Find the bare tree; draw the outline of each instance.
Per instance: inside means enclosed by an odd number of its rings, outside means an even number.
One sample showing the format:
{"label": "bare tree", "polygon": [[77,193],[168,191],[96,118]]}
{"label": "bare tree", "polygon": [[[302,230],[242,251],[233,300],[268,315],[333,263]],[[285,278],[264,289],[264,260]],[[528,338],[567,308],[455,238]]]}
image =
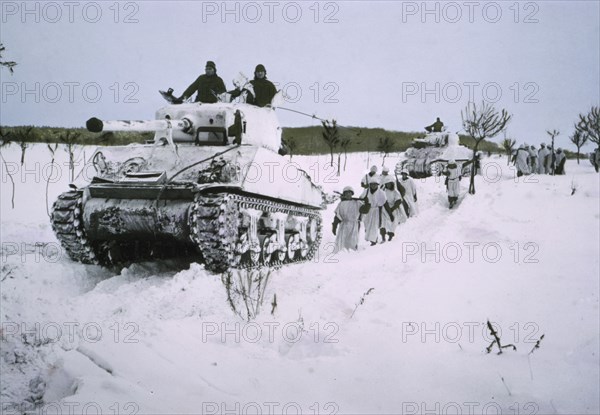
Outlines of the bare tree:
{"label": "bare tree", "polygon": [[290,160],[291,161],[294,154],[298,146],[296,141],[294,137],[290,137],[286,139],[282,139],[284,144],[287,148],[289,152]]}
{"label": "bare tree", "polygon": [[51,166],[50,173],[47,179],[45,194],[46,200],[46,207],[47,213],[50,218],[50,212],[48,206],[48,191],[50,180],[52,179],[52,175],[54,171],[55,159],[55,153],[57,149],[58,145],[58,143],[54,143],[53,145],[47,144],[48,149],[51,154]]}
{"label": "bare tree", "polygon": [[345,172],[347,160],[347,154],[348,148],[351,142],[351,138],[347,137],[345,137],[341,139],[340,145],[343,150],[344,154],[344,164],[343,169]]}
{"label": "bare tree", "polygon": [[340,141],[339,133],[336,120],[330,121],[325,119],[322,123],[323,128],[322,137],[326,142],[330,150],[330,155],[331,157],[330,161],[330,165],[333,166],[333,156],[334,150],[338,145]]}
{"label": "bare tree", "polygon": [[486,138],[492,138],[504,130],[511,117],[504,108],[500,112],[494,108],[492,104],[483,101],[479,109],[475,103],[469,102],[465,108],[461,113],[463,128],[466,133],[470,135],[475,142],[473,149],[471,164],[471,170],[469,190],[469,194],[475,194],[475,177],[477,153],[479,144]]}
{"label": "bare tree", "polygon": [[81,134],[69,130],[59,135],[60,141],[66,145],[65,151],[69,154],[69,162],[70,180],[73,181],[74,179],[74,174],[75,160],[74,153],[75,147],[77,140]]}
{"label": "bare tree", "polygon": [[579,121],[576,126],[576,129],[583,132],[590,142],[594,143],[600,150],[600,107],[592,107],[590,111],[586,115],[580,114],[579,117]]}
{"label": "bare tree", "polygon": [[[12,187],[12,192],[11,201],[12,209],[14,209],[15,184],[14,179],[2,155],[0,150],[0,160],[4,166],[8,176],[11,181]],[[0,129],[0,149],[3,147],[8,147],[12,143],[11,138],[11,132],[7,132]]]}
{"label": "bare tree", "polygon": [[577,147],[577,162],[579,165],[580,161],[580,150],[582,146],[586,144],[589,138],[582,130],[577,129],[577,126],[575,130],[575,131],[571,137],[569,137],[570,141]]}
{"label": "bare tree", "polygon": [[4,44],[0,43],[0,66],[5,67],[7,67],[11,74],[12,73],[15,72],[14,71],[13,67],[17,65],[17,63],[13,61],[6,61],[2,59],[2,53],[7,49],[2,45]]}
{"label": "bare tree", "polygon": [[383,154],[383,156],[382,167],[385,163],[385,159],[394,149],[395,144],[392,139],[388,136],[379,139],[379,143],[377,149],[379,151]]}
{"label": "bare tree", "polygon": [[21,149],[21,157],[20,162],[23,166],[25,158],[26,150],[28,147],[30,142],[36,141],[36,134],[33,126],[25,127],[21,128],[15,132],[16,141],[19,145]]}
{"label": "bare tree", "polygon": [[551,155],[550,153],[551,159],[551,170],[550,174],[553,175],[555,174],[555,165],[556,157],[554,145],[555,141],[555,137],[559,135],[560,131],[555,129],[551,131],[549,130],[546,131],[549,136],[550,134],[551,140]]}
{"label": "bare tree", "polygon": [[516,144],[516,140],[514,139],[507,138],[505,137],[503,141],[502,140],[501,145],[505,152],[507,156],[507,167],[510,163],[510,162],[514,148]]}

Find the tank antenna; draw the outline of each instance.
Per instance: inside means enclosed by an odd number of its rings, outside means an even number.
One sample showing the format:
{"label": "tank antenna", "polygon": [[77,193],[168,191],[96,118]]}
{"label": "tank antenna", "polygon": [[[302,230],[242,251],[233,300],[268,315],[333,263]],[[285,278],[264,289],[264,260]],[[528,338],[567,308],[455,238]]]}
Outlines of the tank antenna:
{"label": "tank antenna", "polygon": [[[300,114],[301,115],[307,116],[311,118],[316,119],[322,122],[326,122],[331,120],[324,119],[319,117],[314,114],[310,114],[295,110],[283,107],[277,107],[277,109],[280,109]],[[346,127],[338,124],[337,126],[340,128],[350,129],[351,130],[361,132],[361,129],[359,129],[351,127]]]}

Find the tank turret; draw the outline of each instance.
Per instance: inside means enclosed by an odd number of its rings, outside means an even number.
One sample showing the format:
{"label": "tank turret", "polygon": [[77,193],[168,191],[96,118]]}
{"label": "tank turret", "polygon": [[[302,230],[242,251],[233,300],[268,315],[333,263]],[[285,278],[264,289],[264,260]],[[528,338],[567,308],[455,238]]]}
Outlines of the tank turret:
{"label": "tank turret", "polygon": [[105,121],[94,118],[88,120],[87,127],[91,132],[114,131],[155,131],[154,143],[98,148],[72,185],[74,189],[59,196],[53,207],[51,222],[56,235],[72,259],[86,263],[107,264],[187,253],[203,261],[210,270],[219,271],[237,267],[273,266],[285,263],[309,260],[317,250],[321,239],[321,214],[323,194],[306,173],[277,154],[281,144],[281,131],[274,109],[234,103],[195,104],[167,105],[157,111],[155,120],[141,121]]}

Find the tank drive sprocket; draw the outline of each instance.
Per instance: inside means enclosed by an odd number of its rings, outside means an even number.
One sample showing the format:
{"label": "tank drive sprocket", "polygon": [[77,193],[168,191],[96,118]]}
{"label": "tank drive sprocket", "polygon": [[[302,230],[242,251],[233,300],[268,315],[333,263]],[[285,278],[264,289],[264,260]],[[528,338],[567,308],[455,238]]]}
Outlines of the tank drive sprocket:
{"label": "tank drive sprocket", "polygon": [[86,264],[100,264],[107,265],[109,261],[108,257],[102,254],[86,237],[82,218],[83,192],[79,191],[70,191],[61,194],[53,205],[51,213],[51,224],[57,238],[71,259]]}

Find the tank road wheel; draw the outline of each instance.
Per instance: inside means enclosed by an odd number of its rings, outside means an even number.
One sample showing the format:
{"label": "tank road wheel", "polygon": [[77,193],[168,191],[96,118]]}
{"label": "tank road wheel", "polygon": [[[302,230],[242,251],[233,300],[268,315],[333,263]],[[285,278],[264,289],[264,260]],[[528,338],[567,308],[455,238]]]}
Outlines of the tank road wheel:
{"label": "tank road wheel", "polygon": [[277,233],[272,233],[264,238],[262,245],[262,252],[263,264],[267,266],[272,265],[276,265],[281,264],[285,260],[287,252],[286,251],[285,246],[279,243],[279,238]]}
{"label": "tank road wheel", "polygon": [[110,260],[101,244],[97,246],[90,241],[87,240],[83,224],[82,216],[83,212],[83,192],[79,191],[70,191],[60,195],[53,205],[51,215],[51,222],[52,228],[57,238],[71,259],[86,264],[99,264],[106,265],[110,264]]}
{"label": "tank road wheel", "polygon": [[255,242],[253,243],[252,243],[247,256],[245,263],[248,267],[253,267],[258,265],[261,257],[261,251],[260,244]]}
{"label": "tank road wheel", "polygon": [[285,261],[287,254],[287,252],[285,248],[285,245],[279,244],[279,249],[275,251],[273,258],[274,258],[273,261],[277,264],[281,264]]}
{"label": "tank road wheel", "polygon": [[273,254],[275,250],[273,242],[271,238],[275,235],[266,235],[263,239],[261,245],[261,250],[263,262],[265,265],[269,265],[271,262]]}
{"label": "tank road wheel", "polygon": [[288,236],[287,247],[287,256],[289,261],[297,261],[306,260],[309,251],[307,242],[301,239],[300,233],[296,233]]}
{"label": "tank road wheel", "polygon": [[297,232],[288,236],[287,239],[286,245],[287,249],[287,255],[288,261],[292,262],[295,261],[300,247],[300,236]]}
{"label": "tank road wheel", "polygon": [[309,250],[308,245],[305,241],[301,240],[300,241],[300,249],[299,251],[300,259],[305,260],[307,259],[308,252]]}

